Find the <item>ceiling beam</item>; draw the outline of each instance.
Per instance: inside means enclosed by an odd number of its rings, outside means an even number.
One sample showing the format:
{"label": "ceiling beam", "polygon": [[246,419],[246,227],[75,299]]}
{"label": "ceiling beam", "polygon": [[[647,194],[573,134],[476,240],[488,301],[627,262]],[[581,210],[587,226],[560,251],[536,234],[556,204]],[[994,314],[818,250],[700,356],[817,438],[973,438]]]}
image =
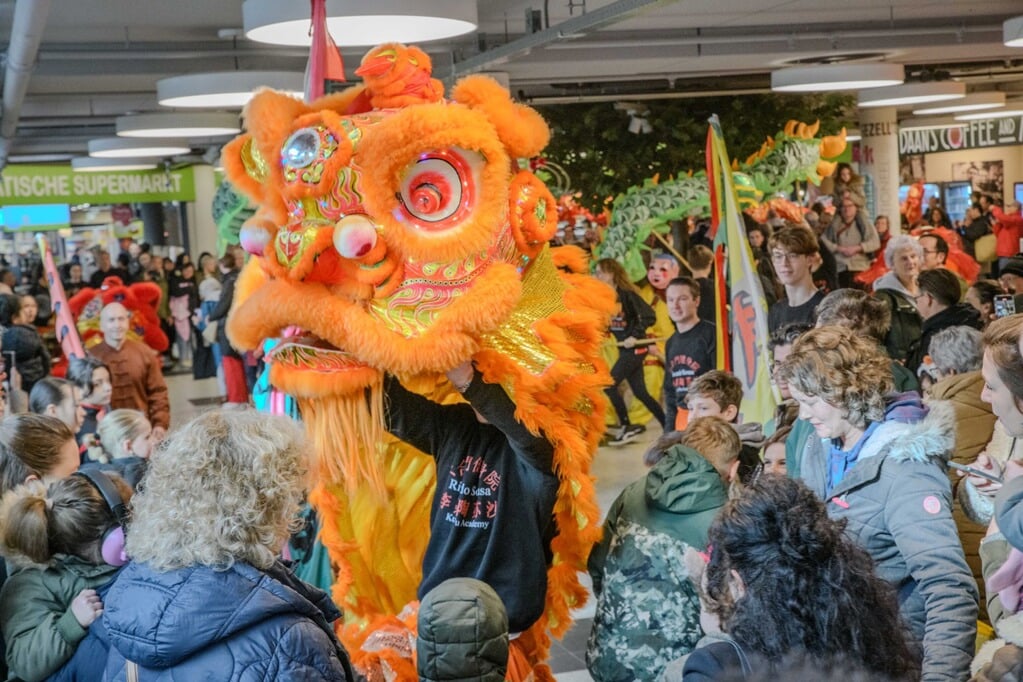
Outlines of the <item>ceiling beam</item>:
{"label": "ceiling beam", "polygon": [[493,66],[507,61],[514,56],[562,40],[570,40],[586,33],[623,20],[633,13],[640,11],[654,4],[671,4],[678,0],[617,0],[607,5],[579,16],[568,19],[556,25],[522,37],[464,60],[455,62],[451,72],[445,79],[448,83],[461,76],[486,70]]}

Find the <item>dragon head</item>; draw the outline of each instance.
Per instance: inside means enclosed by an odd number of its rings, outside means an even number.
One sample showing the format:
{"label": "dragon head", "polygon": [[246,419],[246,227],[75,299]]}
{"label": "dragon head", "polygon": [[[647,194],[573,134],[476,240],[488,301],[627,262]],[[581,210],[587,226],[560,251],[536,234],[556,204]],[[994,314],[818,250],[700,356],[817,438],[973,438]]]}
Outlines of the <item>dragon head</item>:
{"label": "dragon head", "polygon": [[241,229],[240,242],[254,256],[239,279],[227,333],[238,348],[256,348],[265,337],[281,339],[268,354],[272,383],[287,393],[306,398],[355,393],[376,380],[383,369],[406,376],[442,372],[478,351],[483,336],[494,331],[520,303],[524,273],[534,264],[556,227],[556,205],[548,190],[528,171],[518,169],[517,158],[536,155],[548,141],[548,129],[537,112],[515,103],[498,83],[484,76],[469,76],[454,87],[450,100],[444,100],[438,82],[429,77],[429,58],[413,48],[387,44],[370,52],[362,63],[367,83],[308,104],[274,91],[259,92],[246,109],[246,131],[224,149],[225,168],[231,181],[261,207]]}

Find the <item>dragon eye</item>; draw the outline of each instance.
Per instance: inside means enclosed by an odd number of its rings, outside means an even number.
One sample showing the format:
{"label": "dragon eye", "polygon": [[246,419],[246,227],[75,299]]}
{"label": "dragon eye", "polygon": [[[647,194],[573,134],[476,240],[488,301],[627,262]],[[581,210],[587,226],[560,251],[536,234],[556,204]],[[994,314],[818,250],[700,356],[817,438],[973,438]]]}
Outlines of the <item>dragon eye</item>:
{"label": "dragon eye", "polygon": [[283,146],[283,158],[285,165],[296,169],[308,166],[318,157],[320,149],[320,136],[314,128],[305,128],[297,131],[290,136]]}
{"label": "dragon eye", "polygon": [[400,187],[399,198],[408,216],[416,222],[426,223],[423,227],[435,229],[448,226],[451,221],[457,220],[472,208],[475,193],[474,168],[483,165],[482,157],[478,153],[452,149],[423,154],[407,171]]}

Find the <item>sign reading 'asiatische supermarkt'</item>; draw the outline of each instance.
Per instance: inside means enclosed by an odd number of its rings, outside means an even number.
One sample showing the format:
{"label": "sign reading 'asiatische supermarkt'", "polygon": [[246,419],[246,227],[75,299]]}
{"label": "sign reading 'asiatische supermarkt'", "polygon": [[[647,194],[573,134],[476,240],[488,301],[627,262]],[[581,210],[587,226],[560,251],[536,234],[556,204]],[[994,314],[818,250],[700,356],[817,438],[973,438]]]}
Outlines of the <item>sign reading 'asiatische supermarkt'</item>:
{"label": "sign reading 'asiatische supermarkt'", "polygon": [[899,155],[954,151],[1023,144],[1023,115],[1014,117],[996,118],[965,122],[960,125],[929,129],[899,130]]}
{"label": "sign reading 'asiatische supermarkt'", "polygon": [[106,203],[158,202],[173,201],[191,201],[195,198],[194,175],[191,166],[174,170],[132,171],[76,172],[69,166],[23,165],[10,165],[5,168],[0,179],[0,205]]}

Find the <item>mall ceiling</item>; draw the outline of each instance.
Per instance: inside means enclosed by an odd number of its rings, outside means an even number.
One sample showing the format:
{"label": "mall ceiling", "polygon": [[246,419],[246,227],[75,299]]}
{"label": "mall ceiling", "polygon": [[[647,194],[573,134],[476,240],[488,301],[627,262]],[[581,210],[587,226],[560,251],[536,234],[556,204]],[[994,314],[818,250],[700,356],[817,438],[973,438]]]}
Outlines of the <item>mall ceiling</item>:
{"label": "mall ceiling", "polygon": [[[505,71],[513,93],[527,102],[576,102],[735,95],[768,92],[770,71],[787,65],[882,59],[906,65],[907,80],[951,78],[967,82],[972,90],[999,90],[1023,96],[1023,49],[1003,46],[1002,22],[1023,12],[1021,0],[478,0],[479,32],[451,41],[426,45],[438,77],[454,77],[478,71]],[[181,74],[245,69],[304,70],[306,49],[278,47],[247,41],[242,35],[242,0],[0,0],[0,44],[9,45],[15,4],[30,3],[46,11],[42,40],[9,150],[11,162],[44,160],[50,155],[84,155],[88,139],[114,135],[114,118],[125,113],[165,111],[156,103],[156,80]],[[366,48],[342,50],[349,75]],[[221,140],[193,140],[195,157],[216,147]],[[540,11],[539,31],[526,33],[528,10]],[[3,112],[11,126],[11,111]]]}

